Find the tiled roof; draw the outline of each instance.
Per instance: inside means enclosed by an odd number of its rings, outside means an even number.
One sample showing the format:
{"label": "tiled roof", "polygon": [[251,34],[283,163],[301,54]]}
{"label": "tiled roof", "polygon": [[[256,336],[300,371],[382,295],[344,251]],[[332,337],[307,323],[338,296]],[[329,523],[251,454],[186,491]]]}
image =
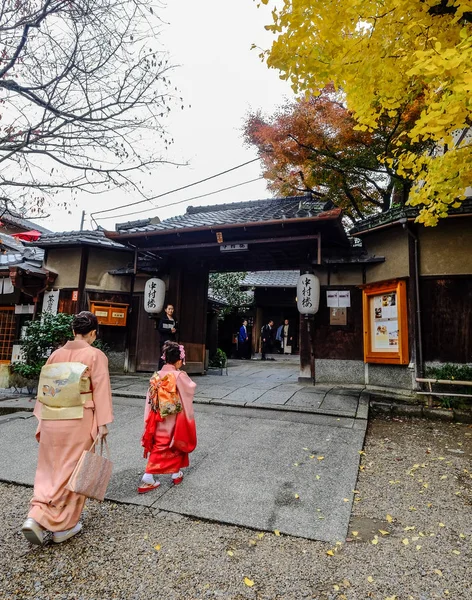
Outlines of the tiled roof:
{"label": "tiled roof", "polygon": [[248,272],[245,277],[241,282],[242,286],[254,287],[295,288],[297,285],[298,279],[300,274],[299,271],[285,270],[279,271],[270,271]]}
{"label": "tiled roof", "polygon": [[167,230],[184,229],[200,227],[209,227],[217,225],[238,224],[253,222],[290,219],[308,217],[316,217],[333,207],[331,205],[313,200],[311,196],[302,196],[298,197],[292,197],[241,202],[200,207],[188,207],[185,214],[169,218],[159,223],[152,223],[150,219],[117,224],[116,231],[123,234],[131,234],[141,232],[154,232]]}
{"label": "tiled roof", "polygon": [[86,245],[113,249],[130,250],[119,243],[107,238],[102,230],[94,231],[75,231],[56,233],[50,233],[42,235],[40,239],[32,244],[41,248],[76,246]]}
{"label": "tiled roof", "polygon": [[7,210],[1,215],[0,220],[14,225],[20,228],[22,228],[26,231],[31,230],[35,230],[41,233],[50,233],[50,230],[41,226],[34,222],[24,218],[19,214],[9,210]]}
{"label": "tiled roof", "polygon": [[[414,206],[402,206],[404,207],[394,208],[386,212],[377,214],[364,220],[358,222],[350,231],[350,235],[354,235],[358,233],[374,229],[380,226],[387,225],[395,222],[401,219],[413,219],[418,216],[420,207]],[[472,198],[466,198],[458,208],[449,208],[449,214],[453,215],[468,214],[472,214]]]}

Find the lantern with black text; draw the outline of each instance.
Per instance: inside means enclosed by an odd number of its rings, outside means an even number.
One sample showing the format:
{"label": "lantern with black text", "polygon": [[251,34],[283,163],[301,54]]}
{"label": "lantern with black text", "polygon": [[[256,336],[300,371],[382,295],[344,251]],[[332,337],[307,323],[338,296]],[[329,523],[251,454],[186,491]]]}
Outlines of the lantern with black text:
{"label": "lantern with black text", "polygon": [[144,308],[147,313],[160,313],[163,307],[165,296],[166,286],[163,280],[156,278],[151,278],[145,283],[144,300]]}
{"label": "lantern with black text", "polygon": [[299,312],[304,315],[313,315],[318,313],[320,293],[320,283],[318,277],[312,274],[304,274],[299,277],[297,285],[297,307]]}

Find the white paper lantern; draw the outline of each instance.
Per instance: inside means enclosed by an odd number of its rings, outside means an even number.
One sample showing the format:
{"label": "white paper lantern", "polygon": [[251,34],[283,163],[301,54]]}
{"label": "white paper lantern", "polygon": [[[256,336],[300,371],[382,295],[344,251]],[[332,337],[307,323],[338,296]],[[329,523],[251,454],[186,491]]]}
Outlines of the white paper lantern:
{"label": "white paper lantern", "polygon": [[304,274],[299,277],[297,285],[297,308],[300,313],[306,315],[312,315],[318,313],[320,294],[320,283],[318,277],[312,274]]}
{"label": "white paper lantern", "polygon": [[151,278],[145,283],[144,300],[144,308],[147,313],[160,313],[163,307],[165,296],[166,286],[163,280],[156,278]]}

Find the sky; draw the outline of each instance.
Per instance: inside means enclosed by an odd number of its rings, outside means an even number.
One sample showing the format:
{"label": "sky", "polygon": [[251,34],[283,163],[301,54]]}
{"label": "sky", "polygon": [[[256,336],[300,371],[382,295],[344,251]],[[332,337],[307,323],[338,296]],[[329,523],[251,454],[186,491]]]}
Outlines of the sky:
{"label": "sky", "polygon": [[[172,75],[172,83],[178,87],[188,109],[172,111],[167,123],[168,130],[174,139],[168,158],[178,162],[189,162],[189,167],[162,166],[154,171],[151,184],[152,193],[156,195],[194,182],[256,158],[255,150],[244,146],[241,131],[246,113],[260,109],[269,114],[292,95],[289,85],[280,79],[277,72],[269,69],[260,59],[258,50],[251,50],[252,43],[261,48],[269,48],[273,36],[263,28],[271,22],[270,10],[262,5],[258,9],[255,0],[199,0],[168,0],[168,6],[162,9],[160,16],[164,22],[160,42],[169,53],[171,63],[177,66]],[[146,203],[106,214],[109,218],[96,221],[106,229],[115,229],[115,223],[158,216],[161,220],[185,212],[187,206],[194,206],[270,198],[264,179],[204,198],[181,202],[193,197],[258,178],[261,174],[260,162],[256,162],[203,184],[169,195],[151,203]],[[83,194],[78,197],[77,205],[70,205],[69,212],[50,210],[50,217],[39,222],[54,231],[79,230],[83,209],[85,213],[84,229],[95,229],[90,218],[90,212],[128,204],[142,198],[135,193],[116,190],[111,193],[93,197]],[[182,202],[165,208],[163,204]],[[146,212],[129,214],[133,210]]]}

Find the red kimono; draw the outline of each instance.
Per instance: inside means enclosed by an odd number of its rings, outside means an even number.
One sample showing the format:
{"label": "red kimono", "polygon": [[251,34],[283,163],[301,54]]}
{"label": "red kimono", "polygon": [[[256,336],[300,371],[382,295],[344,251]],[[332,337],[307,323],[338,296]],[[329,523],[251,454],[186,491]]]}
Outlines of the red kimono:
{"label": "red kimono", "polygon": [[145,415],[144,414],[145,430],[142,441],[145,457],[149,456],[145,472],[151,474],[161,474],[178,473],[180,469],[189,466],[189,454],[196,447],[196,430],[193,407],[193,398],[196,385],[185,372],[176,370],[174,365],[166,365],[158,372],[161,379],[171,371],[176,377],[176,387],[182,403],[182,411],[176,415],[168,415],[162,419],[159,414],[152,411],[149,401],[149,392],[146,398]]}

